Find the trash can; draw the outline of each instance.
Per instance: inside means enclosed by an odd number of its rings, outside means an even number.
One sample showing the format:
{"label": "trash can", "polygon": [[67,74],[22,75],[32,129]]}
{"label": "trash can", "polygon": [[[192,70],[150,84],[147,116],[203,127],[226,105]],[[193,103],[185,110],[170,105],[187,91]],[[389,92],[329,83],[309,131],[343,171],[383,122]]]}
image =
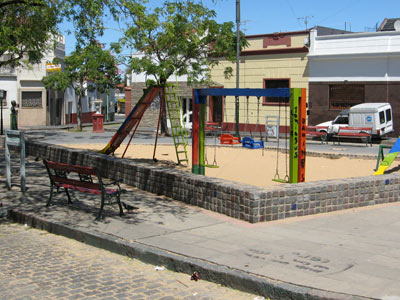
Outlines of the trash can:
{"label": "trash can", "polygon": [[93,132],[96,133],[102,133],[104,132],[103,121],[104,115],[102,114],[95,113],[93,114],[92,114]]}

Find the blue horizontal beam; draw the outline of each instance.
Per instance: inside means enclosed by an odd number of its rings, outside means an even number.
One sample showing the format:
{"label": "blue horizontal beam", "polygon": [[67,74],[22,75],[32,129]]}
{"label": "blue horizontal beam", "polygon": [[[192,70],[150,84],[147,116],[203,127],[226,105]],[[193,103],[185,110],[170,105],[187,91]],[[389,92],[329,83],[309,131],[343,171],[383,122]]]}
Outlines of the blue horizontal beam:
{"label": "blue horizontal beam", "polygon": [[205,89],[196,89],[197,95],[201,97],[202,96],[246,96],[267,97],[290,97],[290,88],[261,89],[247,89],[225,88],[207,88]]}

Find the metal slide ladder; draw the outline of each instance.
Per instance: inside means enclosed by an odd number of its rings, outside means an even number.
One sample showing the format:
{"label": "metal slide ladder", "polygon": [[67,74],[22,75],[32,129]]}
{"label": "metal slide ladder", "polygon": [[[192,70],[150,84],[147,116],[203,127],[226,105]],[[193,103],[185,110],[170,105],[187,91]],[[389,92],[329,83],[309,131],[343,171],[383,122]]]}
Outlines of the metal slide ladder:
{"label": "metal slide ladder", "polygon": [[181,119],[181,99],[177,92],[177,85],[167,85],[165,89],[166,89],[166,101],[168,114],[170,121],[172,134],[176,153],[178,164],[185,162],[187,165],[189,162],[186,148],[188,143],[188,139],[185,131],[182,125],[183,123]]}

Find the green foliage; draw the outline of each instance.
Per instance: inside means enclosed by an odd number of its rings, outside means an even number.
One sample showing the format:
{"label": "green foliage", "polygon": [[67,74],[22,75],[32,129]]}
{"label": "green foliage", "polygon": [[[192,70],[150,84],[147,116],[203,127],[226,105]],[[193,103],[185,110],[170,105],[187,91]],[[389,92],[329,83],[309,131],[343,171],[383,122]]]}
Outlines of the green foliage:
{"label": "green foliage", "polygon": [[51,42],[51,37],[57,35],[57,23],[61,21],[56,7],[50,2],[42,0],[27,0],[23,1],[3,1],[0,5],[0,58],[1,56],[0,66],[7,65],[15,66],[21,63],[22,59],[26,59],[30,63],[36,63],[40,61],[44,52],[54,45]]}
{"label": "green foliage", "polygon": [[[65,65],[63,72],[53,72],[43,78],[44,85],[49,89],[59,89],[65,91],[66,88],[73,87],[77,95],[84,95],[86,91],[85,82],[93,83],[99,92],[104,92],[108,89],[116,86],[121,81],[118,71],[116,58],[107,50],[103,50],[101,46],[97,43],[92,43],[84,48],[78,48],[63,60]],[[90,85],[87,89],[91,89]]]}
{"label": "green foliage", "polygon": [[113,17],[118,20],[117,0],[72,0],[68,1],[58,0],[0,0],[0,56],[2,59],[0,62],[0,67],[6,65],[16,66],[22,63],[38,63],[47,51],[54,48],[56,44],[55,39],[59,34],[59,30],[58,25],[65,20],[71,21],[74,25],[74,33],[79,45],[85,45],[95,40],[98,36],[103,34],[104,27],[103,20]]}
{"label": "green foliage", "polygon": [[103,50],[100,44],[96,43],[91,43],[83,48],[78,48],[63,60],[65,65],[63,72],[53,72],[49,75],[44,77],[42,81],[47,89],[58,89],[64,91],[69,87],[73,87],[78,98],[78,127],[81,128],[81,100],[87,90],[92,90],[96,89],[102,93],[106,92],[107,90],[116,86],[121,80],[120,75],[119,77],[116,58],[108,50]]}
{"label": "green foliage", "polygon": [[[156,78],[158,84],[165,84],[172,74],[183,75],[188,75],[188,83],[195,83],[209,82],[210,69],[219,63],[218,58],[224,58],[233,62],[236,58],[236,35],[234,31],[234,24],[230,22],[219,24],[213,19],[217,16],[214,11],[207,8],[201,2],[193,1],[165,1],[163,6],[156,8],[152,11],[148,11],[144,6],[136,2],[125,2],[123,8],[127,16],[127,28],[124,36],[120,41],[118,45],[114,45],[116,50],[120,50],[122,46],[130,46],[144,56],[130,58],[129,67],[138,74],[143,72]],[[242,37],[241,42],[241,48],[247,46],[247,41]],[[225,72],[227,76],[232,72],[232,67]]]}
{"label": "green foliage", "polygon": [[57,0],[59,5],[59,10],[63,18],[73,23],[74,25],[74,33],[79,45],[84,45],[94,41],[99,36],[103,35],[104,31],[104,20],[108,20],[113,19],[118,20],[119,12],[119,0],[73,0],[65,1]]}

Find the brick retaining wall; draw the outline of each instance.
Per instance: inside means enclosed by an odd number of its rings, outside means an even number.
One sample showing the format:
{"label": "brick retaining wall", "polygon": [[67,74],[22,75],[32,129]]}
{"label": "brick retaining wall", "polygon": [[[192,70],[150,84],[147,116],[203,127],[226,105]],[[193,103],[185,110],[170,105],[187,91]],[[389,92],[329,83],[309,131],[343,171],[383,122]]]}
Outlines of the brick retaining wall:
{"label": "brick retaining wall", "polygon": [[97,167],[101,170],[102,176],[112,179],[121,179],[123,183],[160,195],[165,196],[252,223],[282,219],[291,217],[308,215],[370,205],[399,201],[399,195],[400,175],[396,174],[351,178],[294,184],[285,184],[263,188],[242,184],[235,182],[188,173],[180,170],[150,165],[128,159],[122,159],[97,153],[92,151],[73,149],[32,141],[26,141],[26,154],[54,161],[80,165]]}

